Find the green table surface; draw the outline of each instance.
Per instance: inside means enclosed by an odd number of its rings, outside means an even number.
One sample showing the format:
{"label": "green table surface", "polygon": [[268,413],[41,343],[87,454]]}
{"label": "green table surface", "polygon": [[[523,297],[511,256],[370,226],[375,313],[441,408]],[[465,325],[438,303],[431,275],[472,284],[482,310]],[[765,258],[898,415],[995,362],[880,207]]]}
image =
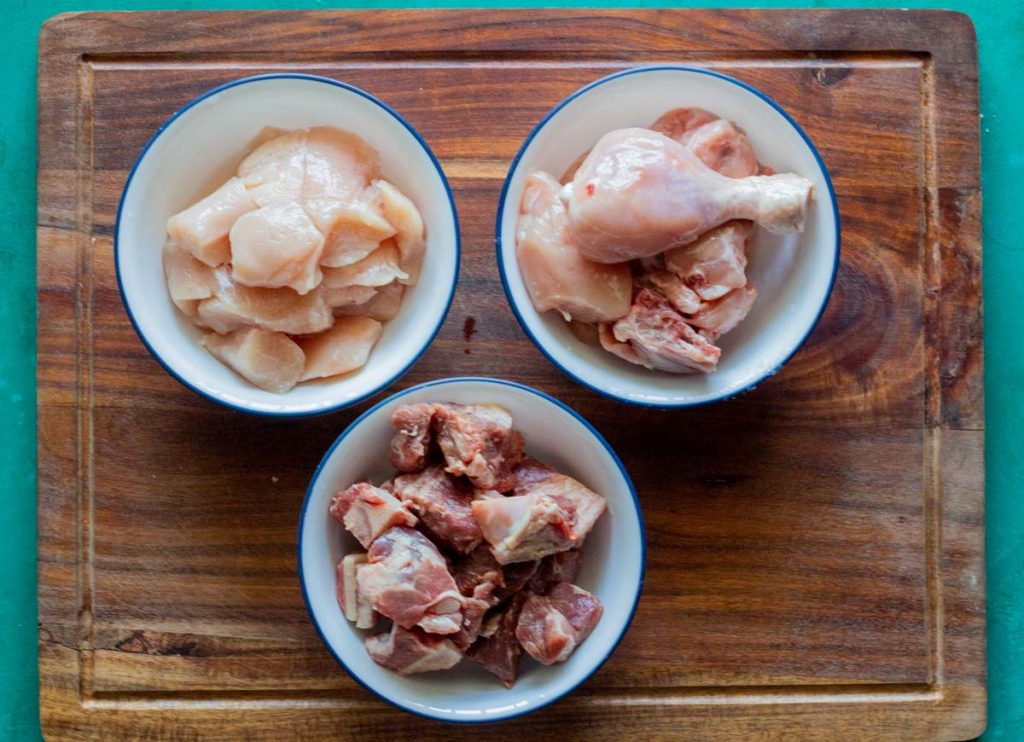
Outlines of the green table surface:
{"label": "green table surface", "polygon": [[[767,7],[943,7],[967,12],[977,28],[981,77],[985,337],[989,704],[987,740],[1024,738],[1024,571],[1024,499],[1019,497],[1024,473],[1024,345],[1019,334],[1024,253],[1015,216],[1019,178],[1024,170],[1024,141],[1017,128],[1024,119],[1024,90],[1019,73],[1024,66],[1024,2],[1013,0],[930,2],[784,2],[757,2]],[[39,737],[36,612],[35,321],[36,109],[36,55],[40,23],[54,14],[74,10],[228,9],[437,6],[430,2],[383,3],[267,2],[260,0],[149,0],[69,3],[61,0],[2,0],[3,22],[0,39],[7,70],[0,83],[0,170],[7,185],[0,201],[0,224],[6,225],[7,237],[0,239],[0,473],[0,526],[8,529],[0,543],[0,739],[33,739]],[[567,2],[556,0],[525,5],[744,7],[753,3],[602,0]],[[506,6],[507,2],[457,1],[440,5],[457,7]]]}

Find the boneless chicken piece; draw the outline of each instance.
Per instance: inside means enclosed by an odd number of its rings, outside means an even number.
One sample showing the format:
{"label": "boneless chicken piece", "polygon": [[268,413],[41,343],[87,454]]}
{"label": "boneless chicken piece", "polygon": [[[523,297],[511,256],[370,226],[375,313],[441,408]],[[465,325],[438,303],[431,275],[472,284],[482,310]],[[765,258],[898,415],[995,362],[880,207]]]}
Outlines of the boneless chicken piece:
{"label": "boneless chicken piece", "polygon": [[391,424],[395,432],[391,440],[389,462],[398,470],[404,472],[416,472],[426,468],[432,436],[431,431],[435,408],[435,404],[419,403],[399,406],[392,415]]}
{"label": "boneless chicken piece", "polygon": [[460,632],[463,622],[463,600],[449,571],[445,560],[435,545],[420,533],[407,527],[395,527],[378,537],[368,551],[369,564],[359,570],[357,577],[359,586],[370,598],[375,609],[407,630],[417,626],[430,633],[447,635]]}
{"label": "boneless chicken piece", "polygon": [[537,466],[530,466],[531,478],[522,478],[517,486],[516,495],[499,499],[475,501],[472,506],[474,514],[480,523],[484,538],[491,545],[494,558],[502,564],[540,559],[545,556],[577,547],[582,543],[606,507],[604,498],[570,477],[551,471],[543,473]]}
{"label": "boneless chicken piece", "polygon": [[306,130],[300,129],[271,138],[259,144],[239,165],[238,175],[252,200],[261,207],[275,203],[297,202],[301,200],[305,171]]}
{"label": "boneless chicken piece", "polygon": [[336,317],[342,314],[361,314],[364,312],[347,312],[342,310],[361,307],[376,297],[377,291],[376,287],[352,285],[333,289],[323,289],[324,300]]}
{"label": "boneless chicken piece", "polygon": [[378,248],[381,243],[395,235],[395,229],[384,218],[375,202],[366,196],[353,201],[342,201],[320,198],[306,201],[305,208],[317,227],[325,236],[325,246],[319,263],[325,267],[341,267],[360,261]]}
{"label": "boneless chicken piece", "polygon": [[387,491],[364,482],[355,484],[335,494],[329,508],[330,515],[340,522],[360,543],[365,548],[369,548],[379,536],[398,526],[415,527],[417,520],[394,495]]}
{"label": "boneless chicken piece", "polygon": [[317,198],[327,198],[350,201],[362,192],[379,174],[379,157],[377,151],[354,133],[329,126],[318,126],[307,129],[304,144],[305,155],[302,200],[307,201]]}
{"label": "boneless chicken piece", "polygon": [[409,276],[399,266],[400,257],[396,243],[390,238],[363,259],[342,267],[323,269],[323,285],[328,288],[340,288],[358,285],[358,286],[382,287],[392,282],[406,280]]}
{"label": "boneless chicken piece", "polygon": [[418,280],[422,266],[426,245],[426,234],[424,222],[414,203],[403,193],[385,180],[376,180],[372,185],[376,195],[376,201],[385,219],[395,230],[394,238],[400,255],[400,266],[407,276],[401,283],[412,284]]}
{"label": "boneless chicken piece", "polygon": [[393,493],[418,517],[421,524],[438,542],[456,552],[465,554],[475,549],[482,539],[480,527],[471,508],[473,489],[467,482],[446,472],[442,466],[432,465],[420,472],[400,475],[393,480]]}
{"label": "boneless chicken piece", "polygon": [[550,174],[535,171],[526,180],[520,204],[520,213],[516,228],[516,245],[518,260],[524,283],[537,311],[556,310],[568,320],[587,322],[610,322],[628,313],[632,292],[632,277],[628,263],[609,265],[594,262],[582,256],[569,229],[565,206],[558,196],[561,186]]}
{"label": "boneless chicken piece", "polygon": [[[677,276],[699,296],[701,300],[710,301],[717,299],[734,290],[748,285],[745,270],[747,265],[746,250],[753,231],[752,222],[735,220],[728,222],[708,232],[692,242],[667,251],[664,256],[666,269]],[[697,309],[682,310],[690,314]]]}
{"label": "boneless chicken piece", "polygon": [[553,587],[547,596],[532,595],[525,601],[516,626],[516,636],[525,651],[542,664],[549,665],[567,660],[572,653],[590,634],[603,613],[603,606],[597,598],[581,588],[566,582],[562,582]]}
{"label": "boneless chicken piece", "polygon": [[329,377],[349,372],[362,367],[366,362],[373,347],[383,332],[382,324],[370,318],[361,316],[345,316],[337,318],[330,329],[311,337],[301,339],[300,343],[306,359],[305,368],[300,380]]}
{"label": "boneless chicken piece", "polygon": [[216,267],[229,261],[231,257],[229,238],[230,230],[237,219],[257,207],[238,178],[233,177],[215,191],[188,208],[170,217],[167,223],[167,231],[171,239],[181,248],[206,265]]}
{"label": "boneless chicken piece", "polygon": [[358,589],[357,573],[359,569],[367,563],[367,557],[365,553],[354,553],[345,556],[338,563],[336,570],[336,595],[339,605],[346,619],[353,623],[360,629],[368,629],[373,628],[377,621],[377,615],[368,596]]}
{"label": "boneless chicken piece", "polygon": [[199,322],[219,333],[226,333],[253,326],[266,330],[294,334],[303,334],[320,332],[331,326],[334,319],[321,291],[313,291],[305,295],[300,295],[288,288],[273,289],[241,286],[232,281],[226,268],[219,268],[215,273],[218,283],[214,296],[200,301],[197,312]]}
{"label": "boneless chicken piece", "polygon": [[753,284],[749,283],[745,287],[735,289],[719,299],[704,304],[700,310],[686,320],[692,325],[701,329],[706,334],[721,335],[734,329],[748,314],[757,296],[757,292]]}
{"label": "boneless chicken piece", "polygon": [[466,405],[449,404],[436,406],[434,422],[437,441],[445,458],[447,471],[453,474],[467,476],[476,487],[504,492],[512,488],[516,482],[510,470],[521,460],[523,449],[523,436],[512,427],[512,417],[506,409],[498,405]]}
{"label": "boneless chicken piece", "polygon": [[322,277],[318,266],[324,243],[323,236],[303,209],[294,202],[269,205],[245,214],[236,221],[230,232],[232,277],[240,285],[273,288],[290,287],[300,294],[306,294],[316,288]]}
{"label": "boneless chicken piece", "polygon": [[659,133],[640,128],[615,130],[601,137],[563,192],[567,202],[570,227],[584,256],[600,263],[617,263],[662,252],[669,248],[692,241],[705,232],[732,219],[755,220],[768,230],[779,233],[801,231],[812,188],[810,180],[794,174],[728,178],[708,168],[687,147]]}
{"label": "boneless chicken piece", "polygon": [[[643,289],[638,294],[628,315],[611,327],[614,343],[607,340],[602,330],[602,346],[625,359],[653,369],[674,373],[709,372],[714,370],[722,351],[692,328],[672,307],[664,298],[647,289]],[[621,349],[614,344],[628,344],[629,348]]]}
{"label": "boneless chicken piece", "polygon": [[494,675],[507,687],[511,688],[516,681],[523,648],[516,637],[516,628],[523,605],[527,598],[525,594],[515,595],[507,606],[485,619],[485,623],[476,642],[466,650],[466,656],[481,664],[487,671]]}
{"label": "boneless chicken piece", "polygon": [[372,296],[364,302],[352,305],[346,304],[338,307],[335,311],[335,315],[362,315],[381,322],[389,321],[397,316],[402,303],[405,287],[402,283],[393,280],[393,282],[378,288]]}
{"label": "boneless chicken piece", "polygon": [[449,669],[457,665],[462,658],[462,654],[450,639],[431,635],[418,628],[406,629],[396,623],[392,625],[391,632],[367,638],[364,643],[368,653],[375,662],[402,675]]}
{"label": "boneless chicken piece", "polygon": [[201,300],[211,297],[217,289],[218,283],[214,270],[209,266],[196,259],[192,254],[181,249],[171,240],[164,245],[163,254],[163,264],[169,292],[173,303],[184,313],[192,319],[197,317],[198,304]]}
{"label": "boneless chicken piece", "polygon": [[269,392],[284,393],[296,385],[304,367],[305,359],[302,350],[294,341],[284,334],[251,327],[225,334],[209,333],[203,337],[202,344],[217,358],[254,385]]}

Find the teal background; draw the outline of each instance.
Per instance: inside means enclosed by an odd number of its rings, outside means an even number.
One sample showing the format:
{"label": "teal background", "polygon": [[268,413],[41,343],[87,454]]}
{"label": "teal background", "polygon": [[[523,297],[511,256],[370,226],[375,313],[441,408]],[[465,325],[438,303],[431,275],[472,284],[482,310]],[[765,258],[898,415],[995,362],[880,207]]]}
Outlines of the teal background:
{"label": "teal background", "polygon": [[[989,724],[984,740],[1024,739],[1024,573],[1024,501],[1018,497],[1024,469],[1024,347],[1018,315],[1024,294],[1018,278],[1024,275],[1024,250],[1020,237],[1018,179],[1024,171],[1024,143],[1017,129],[1024,118],[1024,86],[1019,75],[1024,67],[1024,4],[1018,0],[937,3],[902,0],[897,2],[757,2],[766,7],[944,7],[968,13],[977,28],[980,55],[984,216],[984,289],[987,434],[986,439],[989,678]],[[0,79],[0,168],[5,186],[0,193],[0,440],[0,527],[7,528],[0,545],[0,740],[33,739],[39,737],[36,655],[35,382],[36,51],[39,26],[50,15],[71,10],[226,9],[437,6],[429,1],[341,3],[240,0],[188,1],[148,0],[67,3],[59,0],[1,0],[0,47],[7,71]],[[715,2],[679,3],[617,0],[561,1],[523,4],[537,6],[567,5],[741,7],[750,3]],[[439,4],[458,7],[505,7],[505,1],[459,0]]]}

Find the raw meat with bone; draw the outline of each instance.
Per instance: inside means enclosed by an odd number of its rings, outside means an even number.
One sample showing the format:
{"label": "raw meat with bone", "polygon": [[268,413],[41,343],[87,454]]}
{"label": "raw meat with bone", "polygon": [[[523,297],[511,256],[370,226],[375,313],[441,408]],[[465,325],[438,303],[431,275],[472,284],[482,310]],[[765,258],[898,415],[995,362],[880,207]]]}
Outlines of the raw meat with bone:
{"label": "raw meat with bone", "polygon": [[586,591],[567,582],[562,582],[553,587],[547,596],[531,595],[525,602],[517,623],[516,636],[525,651],[542,664],[547,665],[565,661],[572,653],[590,634],[603,613],[603,607],[598,599]]}
{"label": "raw meat with bone", "polygon": [[405,508],[401,501],[387,491],[364,482],[355,484],[335,494],[329,508],[330,515],[340,522],[360,543],[364,548],[369,548],[378,537],[396,526],[414,527],[417,522],[416,517]]}
{"label": "raw meat with bone", "polygon": [[476,487],[506,492],[514,486],[515,480],[510,470],[521,460],[524,445],[522,435],[512,427],[512,417],[506,409],[498,405],[480,404],[472,405],[440,404],[435,406],[434,424],[437,441],[444,456],[447,470],[454,475],[466,475]]}
{"label": "raw meat with bone", "polygon": [[469,483],[448,473],[439,465],[431,465],[421,472],[399,475],[392,481],[393,492],[407,508],[417,515],[421,524],[439,541],[446,547],[463,554],[474,550],[483,538],[480,527],[472,513],[473,489]]}
{"label": "raw meat with bone", "polygon": [[406,629],[395,623],[390,632],[367,638],[364,643],[368,653],[375,662],[402,675],[449,669],[457,665],[463,655],[450,639],[431,635],[418,628]]}

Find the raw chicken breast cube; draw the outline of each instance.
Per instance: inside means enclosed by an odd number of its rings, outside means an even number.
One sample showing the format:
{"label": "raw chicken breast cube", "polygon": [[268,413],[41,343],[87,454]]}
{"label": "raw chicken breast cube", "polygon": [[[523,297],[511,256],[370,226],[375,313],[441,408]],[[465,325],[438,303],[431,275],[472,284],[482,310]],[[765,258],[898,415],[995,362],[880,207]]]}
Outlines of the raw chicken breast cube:
{"label": "raw chicken breast cube", "polygon": [[395,478],[393,482],[393,491],[406,507],[418,516],[421,525],[440,543],[453,551],[465,554],[475,549],[482,539],[480,527],[471,509],[473,489],[465,480],[454,477],[437,464],[417,473],[404,474]]}
{"label": "raw chicken breast cube", "polygon": [[357,578],[357,573],[360,568],[367,563],[367,557],[365,553],[355,553],[344,556],[338,563],[336,571],[336,594],[339,605],[346,619],[353,623],[360,629],[368,629],[373,628],[377,621],[377,616],[368,597],[358,589]]}
{"label": "raw chicken breast cube", "polygon": [[230,232],[232,276],[238,284],[270,288],[290,287],[300,294],[307,294],[319,284],[322,278],[318,264],[324,244],[323,236],[303,209],[295,202],[269,205],[244,215],[236,221]]}
{"label": "raw chicken breast cube", "polygon": [[[347,286],[342,288],[332,289],[324,289],[325,302],[337,314],[336,310],[363,307],[377,294],[378,289],[368,286]],[[351,314],[363,314],[363,312],[351,312]]]}
{"label": "raw chicken breast cube", "polygon": [[[671,249],[664,254],[665,269],[675,274],[703,300],[708,301],[720,298],[734,289],[743,288],[747,283],[745,271],[747,265],[746,250],[753,231],[753,222],[736,220],[722,225],[706,233],[693,242]],[[680,311],[689,314],[695,312],[696,308],[679,307]]]}
{"label": "raw chicken breast cube", "polygon": [[391,424],[395,431],[391,441],[389,461],[398,470],[404,472],[415,472],[423,470],[426,466],[432,439],[431,429],[436,405],[426,403],[400,405],[391,416]]}
{"label": "raw chicken breast cube", "polygon": [[519,616],[516,628],[516,636],[525,651],[542,664],[548,665],[567,660],[572,653],[590,634],[603,613],[603,606],[597,598],[581,588],[563,581],[554,587],[547,596],[531,595],[525,602]]}
{"label": "raw chicken breast cube", "polygon": [[516,636],[516,629],[522,608],[528,596],[524,594],[515,595],[507,606],[494,614],[485,618],[485,623],[476,642],[466,650],[466,656],[481,664],[487,671],[494,675],[507,687],[512,688],[517,678],[522,651],[522,647]]}
{"label": "raw chicken breast cube", "polygon": [[535,172],[528,177],[524,186],[516,230],[516,245],[518,261],[525,285],[535,308],[540,312],[556,310],[567,320],[578,320],[582,322],[611,322],[628,313],[632,295],[632,276],[628,263],[607,265],[591,261],[581,255],[569,228],[565,206],[559,196],[561,186],[549,173]]}
{"label": "raw chicken breast cube", "polygon": [[311,199],[304,206],[318,228],[325,236],[325,247],[320,260],[322,267],[341,267],[360,261],[379,247],[380,243],[394,236],[396,229],[383,217],[375,200],[361,198],[352,202],[344,202],[332,199]]}
{"label": "raw chicken breast cube", "polygon": [[396,231],[394,238],[400,255],[400,267],[408,276],[401,282],[410,285],[417,281],[421,270],[426,246],[426,235],[424,222],[415,204],[404,194],[388,182],[378,179],[373,184],[379,206],[384,217]]}
{"label": "raw chicken breast cube", "polygon": [[523,449],[523,436],[512,428],[512,417],[506,409],[498,405],[466,405],[448,404],[436,406],[435,415],[436,439],[445,458],[447,471],[453,474],[467,476],[476,487],[506,492],[516,484],[511,469],[521,460]]}
{"label": "raw chicken breast cube", "polygon": [[163,265],[169,293],[173,303],[184,313],[196,320],[199,302],[203,299],[211,297],[218,288],[218,283],[214,270],[177,246],[174,242],[168,241],[163,248]]}
{"label": "raw chicken breast cube", "polygon": [[613,343],[629,343],[629,350],[620,352],[611,342],[607,343],[602,332],[602,346],[622,357],[650,368],[673,373],[714,372],[722,351],[690,326],[671,306],[664,297],[644,288],[637,295],[629,314],[615,323],[612,327]]}
{"label": "raw chicken breast cube", "polygon": [[302,195],[303,202],[318,198],[330,198],[345,201],[353,200],[379,174],[379,158],[376,150],[359,137],[351,132],[328,126],[317,126],[307,130],[305,140],[305,168]]}
{"label": "raw chicken breast cube", "polygon": [[325,287],[332,289],[353,286],[367,286],[378,287],[387,285],[396,280],[402,281],[408,278],[408,274],[401,270],[399,263],[400,258],[398,249],[394,240],[387,240],[366,257],[359,261],[343,267],[323,269],[323,282]]}
{"label": "raw chicken breast cube", "polygon": [[559,473],[529,458],[516,471],[515,495],[501,499],[473,501],[472,511],[480,523],[484,538],[491,545],[494,556],[502,564],[532,560],[580,546],[606,507],[605,499],[572,478]]}
{"label": "raw chicken breast cube", "polygon": [[216,272],[218,287],[215,295],[200,302],[198,309],[199,320],[218,333],[225,333],[251,326],[294,335],[320,332],[333,325],[334,319],[321,291],[313,291],[303,296],[288,288],[274,289],[241,286],[232,281],[226,268],[220,268]]}
{"label": "raw chicken breast cube", "polygon": [[260,143],[239,165],[238,174],[252,200],[261,207],[271,204],[296,202],[301,199],[305,174],[306,130],[296,130]]}
{"label": "raw chicken breast cube", "polygon": [[233,177],[215,191],[188,208],[170,217],[167,223],[167,231],[171,239],[181,248],[203,263],[212,267],[222,265],[231,259],[229,233],[236,220],[258,206],[249,196],[242,182],[237,178]]}
{"label": "raw chicken breast cube", "polygon": [[369,564],[360,569],[357,576],[359,587],[371,599],[374,609],[393,620],[399,626],[408,629],[418,626],[428,632],[436,634],[453,634],[462,630],[463,618],[462,611],[463,601],[445,560],[435,545],[419,532],[407,527],[394,527],[375,540],[368,553]]}
{"label": "raw chicken breast cube", "polygon": [[366,362],[373,347],[383,332],[382,323],[367,317],[352,316],[338,318],[330,329],[313,337],[303,338],[300,343],[306,357],[306,365],[300,380],[329,377],[349,372],[362,367]]}
{"label": "raw chicken breast cube", "polygon": [[419,629],[406,629],[395,623],[389,633],[367,638],[364,643],[367,651],[375,662],[402,675],[450,669],[460,662],[462,655],[450,639],[430,635]]}
{"label": "raw chicken breast cube", "polygon": [[406,509],[402,503],[389,492],[364,482],[355,484],[346,489],[335,494],[329,508],[330,515],[340,522],[360,543],[364,548],[370,548],[374,541],[382,534],[397,526],[414,527],[417,522],[416,517]]}
{"label": "raw chicken breast cube", "polygon": [[389,321],[397,316],[401,306],[405,289],[404,285],[396,281],[376,289],[373,296],[363,303],[351,305],[344,305],[337,307],[335,311],[335,315],[363,315],[381,322]]}
{"label": "raw chicken breast cube", "polygon": [[305,365],[304,354],[300,347],[286,335],[257,328],[247,328],[224,335],[211,332],[203,337],[202,343],[212,354],[244,378],[256,386],[267,391],[280,394],[288,391],[297,383]]}

